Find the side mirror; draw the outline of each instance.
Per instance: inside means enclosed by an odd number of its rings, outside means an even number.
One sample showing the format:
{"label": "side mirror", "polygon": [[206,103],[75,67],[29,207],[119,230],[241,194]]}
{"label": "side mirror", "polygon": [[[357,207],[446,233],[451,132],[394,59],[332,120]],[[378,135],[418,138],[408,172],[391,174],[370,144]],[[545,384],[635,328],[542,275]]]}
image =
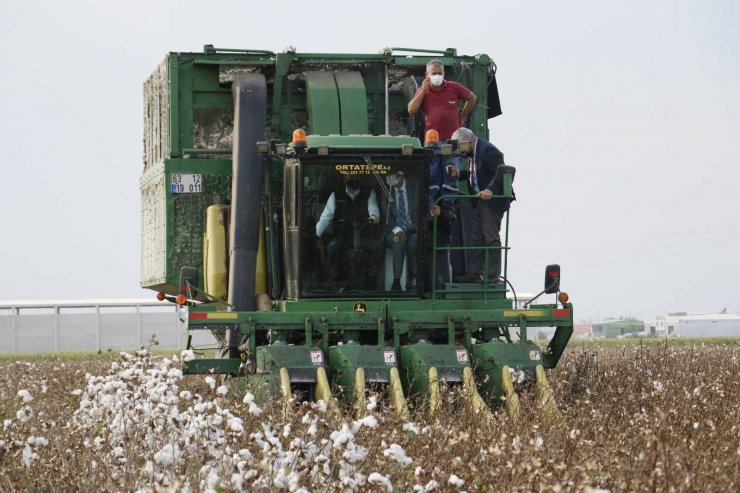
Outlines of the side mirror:
{"label": "side mirror", "polygon": [[544,288],[544,292],[548,294],[556,293],[559,291],[560,275],[560,266],[557,264],[553,264],[546,267]]}

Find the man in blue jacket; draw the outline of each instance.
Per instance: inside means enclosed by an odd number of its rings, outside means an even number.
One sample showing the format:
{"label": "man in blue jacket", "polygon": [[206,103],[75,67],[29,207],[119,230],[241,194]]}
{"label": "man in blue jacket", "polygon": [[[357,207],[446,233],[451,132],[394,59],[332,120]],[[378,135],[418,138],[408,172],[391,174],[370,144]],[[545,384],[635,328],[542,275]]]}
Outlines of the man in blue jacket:
{"label": "man in blue jacket", "polygon": [[[478,195],[481,200],[474,201],[473,205],[475,209],[473,231],[473,246],[501,246],[500,229],[504,213],[509,209],[510,199],[492,198],[502,193],[499,185],[494,182],[497,167],[504,164],[503,153],[488,141],[477,138],[471,130],[463,127],[456,130],[452,136],[452,140],[463,141],[471,141],[473,148],[469,170],[459,171],[453,164],[448,167],[450,174],[457,177],[459,181],[467,181],[471,195]],[[501,250],[489,250],[488,279],[482,280],[484,253],[482,250],[475,250],[471,256],[471,260],[465,280],[469,282],[474,281],[486,281],[492,284],[504,284],[505,280],[501,279]]]}

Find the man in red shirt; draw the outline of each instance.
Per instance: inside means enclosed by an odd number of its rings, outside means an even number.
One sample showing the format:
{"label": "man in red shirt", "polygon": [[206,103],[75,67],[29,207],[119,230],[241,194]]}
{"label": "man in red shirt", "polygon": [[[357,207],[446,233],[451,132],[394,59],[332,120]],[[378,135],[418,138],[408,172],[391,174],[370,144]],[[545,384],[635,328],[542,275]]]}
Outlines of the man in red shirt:
{"label": "man in red shirt", "polygon": [[[427,63],[424,81],[408,105],[408,114],[416,114],[420,109],[424,111],[425,121],[425,130],[436,129],[442,142],[449,140],[456,129],[464,125],[465,121],[475,105],[476,95],[460,83],[444,80],[444,66],[438,60],[433,60]],[[442,208],[433,205],[439,196],[453,195],[458,192],[456,180],[447,171],[447,161],[441,158],[437,158],[431,163],[429,198],[430,212],[435,215],[442,214],[442,218],[448,221],[456,220],[453,210],[453,200],[441,200]],[[459,100],[465,101],[462,111],[459,113]]]}

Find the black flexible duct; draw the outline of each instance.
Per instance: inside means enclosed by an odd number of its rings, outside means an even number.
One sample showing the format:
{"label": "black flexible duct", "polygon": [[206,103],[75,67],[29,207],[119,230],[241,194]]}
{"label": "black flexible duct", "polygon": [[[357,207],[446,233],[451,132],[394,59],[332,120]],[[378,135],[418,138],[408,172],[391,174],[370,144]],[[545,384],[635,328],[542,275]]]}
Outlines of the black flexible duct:
{"label": "black flexible duct", "polygon": [[[237,74],[232,87],[234,103],[234,119],[232,161],[232,189],[230,235],[229,288],[228,302],[238,311],[255,311],[255,292],[256,260],[258,247],[263,167],[263,158],[257,153],[256,142],[265,140],[267,89],[264,74]],[[236,328],[228,331],[229,358],[238,358],[241,335]]]}

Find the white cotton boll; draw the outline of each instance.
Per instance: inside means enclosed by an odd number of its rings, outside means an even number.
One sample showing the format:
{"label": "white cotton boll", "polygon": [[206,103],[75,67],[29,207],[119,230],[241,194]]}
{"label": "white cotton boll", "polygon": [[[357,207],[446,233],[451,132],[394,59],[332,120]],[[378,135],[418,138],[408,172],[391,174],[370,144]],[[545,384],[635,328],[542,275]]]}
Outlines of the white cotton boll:
{"label": "white cotton boll", "polygon": [[29,468],[34,460],[38,459],[38,454],[33,451],[30,446],[26,445],[23,450],[22,455],[22,465]]}
{"label": "white cotton boll", "polygon": [[3,425],[4,429],[7,429],[11,427],[12,425],[12,419],[6,419],[3,421]]}
{"label": "white cotton boll", "polygon": [[171,465],[175,463],[179,458],[180,453],[178,445],[166,444],[162,449],[155,453],[154,458],[155,463],[162,465]]}
{"label": "white cotton boll", "polygon": [[286,424],[283,429],[283,434],[282,432],[283,437],[287,438],[290,436],[292,429],[291,425],[290,424]]}
{"label": "white cotton boll", "polygon": [[33,398],[31,394],[28,390],[24,389],[22,389],[18,391],[17,396],[25,403],[32,402]]}
{"label": "white cotton boll", "polygon": [[658,393],[662,392],[663,388],[664,388],[662,383],[661,382],[656,380],[656,381],[653,382],[653,385],[656,392]]}
{"label": "white cotton boll", "polygon": [[429,492],[437,490],[439,486],[438,482],[434,480],[430,480],[424,487],[426,492]]}
{"label": "white cotton boll", "polygon": [[43,384],[42,383],[41,389],[41,393],[43,394],[47,393],[48,389],[47,385]]}
{"label": "white cotton boll", "polygon": [[31,420],[33,416],[33,412],[31,408],[27,406],[25,406],[17,411],[16,416],[16,418],[22,422],[23,423],[25,423]]}
{"label": "white cotton boll", "polygon": [[362,446],[351,444],[343,454],[343,456],[349,463],[354,464],[358,462],[363,461],[367,456],[368,450]]}
{"label": "white cotton boll", "polygon": [[333,443],[333,448],[337,448],[342,446],[352,439],[353,437],[351,433],[344,424],[342,431],[334,431],[330,434],[330,438]]}
{"label": "white cotton boll", "polygon": [[216,381],[212,376],[206,376],[205,378],[205,382],[212,390],[215,389]]}
{"label": "white cotton boll", "polygon": [[44,446],[48,446],[48,441],[49,440],[44,437],[36,437],[32,436],[27,439],[27,444],[33,446],[37,447]]}
{"label": "white cotton boll", "polygon": [[413,462],[412,458],[408,457],[405,452],[403,448],[399,445],[394,443],[390,445],[390,447],[383,451],[383,455],[397,462],[402,465],[408,465]]}
{"label": "white cotton boll", "polygon": [[238,490],[241,491],[243,488],[244,479],[242,475],[237,473],[233,473],[231,477],[231,482],[234,487]]}
{"label": "white cotton boll", "polygon": [[418,466],[415,468],[414,475],[418,477],[426,471],[420,466]]}
{"label": "white cotton boll", "polygon": [[405,423],[403,426],[403,431],[408,431],[418,435],[420,432],[416,425],[414,423],[410,422],[409,423]]}
{"label": "white cotton boll", "polygon": [[376,418],[372,415],[368,415],[358,421],[364,426],[373,429],[377,427],[378,426],[378,422]]}
{"label": "white cotton boll", "polygon": [[447,483],[453,486],[460,487],[462,487],[464,483],[464,480],[463,480],[456,475],[455,474],[451,474],[449,478]]}
{"label": "white cotton boll", "polygon": [[229,430],[237,434],[240,434],[244,432],[243,422],[240,418],[234,417],[228,418],[228,426]]}
{"label": "white cotton boll", "polygon": [[376,409],[378,402],[378,396],[376,395],[373,395],[369,396],[369,402],[366,407],[368,411],[372,411]]}
{"label": "white cotton boll", "polygon": [[389,492],[393,492],[393,487],[389,478],[377,472],[374,472],[369,475],[367,479],[370,484],[381,485],[385,486],[386,490]]}
{"label": "white cotton boll", "polygon": [[206,481],[207,486],[211,489],[215,489],[219,484],[220,479],[218,475],[215,470],[211,469],[208,474]]}
{"label": "white cotton boll", "polygon": [[222,396],[226,396],[228,392],[228,387],[222,385],[217,388],[216,391],[217,394]]}
{"label": "white cotton boll", "polygon": [[544,440],[539,436],[535,438],[534,445],[535,451],[538,451],[542,449],[544,442]]}
{"label": "white cotton boll", "polygon": [[254,396],[251,392],[247,392],[243,399],[243,403],[248,404],[249,408],[249,413],[258,416],[263,412],[259,407],[254,401]]}
{"label": "white cotton boll", "polygon": [[314,403],[313,408],[317,410],[322,413],[326,413],[327,411],[327,406],[325,401],[323,400],[319,400],[318,402]]}
{"label": "white cotton boll", "polygon": [[317,432],[317,426],[315,423],[310,425],[307,431],[308,434],[312,436],[315,436]]}

